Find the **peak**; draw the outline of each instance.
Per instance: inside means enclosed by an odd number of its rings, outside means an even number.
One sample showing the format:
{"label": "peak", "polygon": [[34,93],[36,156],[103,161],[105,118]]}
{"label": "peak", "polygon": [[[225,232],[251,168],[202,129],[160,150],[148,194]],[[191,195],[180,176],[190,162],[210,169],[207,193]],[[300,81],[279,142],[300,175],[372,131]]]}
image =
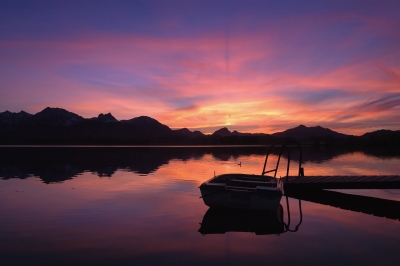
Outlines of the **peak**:
{"label": "peak", "polygon": [[8,125],[15,124],[13,125],[19,124],[23,122],[31,116],[32,115],[22,111],[17,113],[18,112],[11,112],[7,110],[4,112],[0,112],[0,122],[3,124],[10,124]]}
{"label": "peak", "polygon": [[138,116],[140,117],[136,117],[129,120],[123,120],[120,122],[129,123],[133,125],[143,125],[156,126],[160,126],[167,127],[155,119],[147,116]]}
{"label": "peak", "polygon": [[133,122],[148,123],[157,123],[157,124],[160,122],[155,119],[147,116],[138,116],[140,117],[133,118],[129,121]]}
{"label": "peak", "polygon": [[228,128],[224,127],[214,132],[212,135],[223,136],[230,136],[232,134],[229,130]]}
{"label": "peak", "polygon": [[56,112],[68,112],[67,110],[60,108],[54,107],[56,108],[51,107],[47,107],[40,112],[38,113]]}
{"label": "peak", "polygon": [[140,116],[133,119],[149,120],[154,120],[156,119],[146,116]]}
{"label": "peak", "polygon": [[186,128],[177,129],[180,131],[189,132],[192,132],[187,128]]}
{"label": "peak", "polygon": [[105,113],[107,114],[100,113],[98,116],[98,118],[103,117],[110,117],[111,116],[112,118],[112,114],[110,113]]}
{"label": "peak", "polygon": [[28,113],[23,111],[17,112],[13,113],[15,112],[9,112],[11,111],[7,110],[6,111],[1,113],[0,111],[0,114],[1,116],[6,117],[13,117],[26,118],[32,115]]}
{"label": "peak", "polygon": [[204,134],[199,131],[193,131],[193,132],[191,131],[187,128],[183,128],[175,130],[174,130],[177,134],[183,136],[181,135],[188,137],[193,137],[204,136]]}
{"label": "peak", "polygon": [[228,128],[224,127],[220,129],[214,132],[227,132],[231,133]]}
{"label": "peak", "polygon": [[32,117],[29,122],[32,124],[45,125],[49,125],[58,126],[62,125],[66,126],[74,124],[84,120],[84,118],[74,113],[73,113],[61,108],[56,108],[46,107],[46,108],[32,116]]}
{"label": "peak", "polygon": [[111,113],[104,114],[100,113],[97,118],[97,120],[104,122],[117,122],[118,120],[114,117],[113,117]]}
{"label": "peak", "polygon": [[79,116],[78,115],[74,113],[64,109],[56,107],[55,108],[51,107],[46,107],[46,108],[36,114],[36,115],[40,115],[61,116],[69,116],[71,115],[75,116]]}

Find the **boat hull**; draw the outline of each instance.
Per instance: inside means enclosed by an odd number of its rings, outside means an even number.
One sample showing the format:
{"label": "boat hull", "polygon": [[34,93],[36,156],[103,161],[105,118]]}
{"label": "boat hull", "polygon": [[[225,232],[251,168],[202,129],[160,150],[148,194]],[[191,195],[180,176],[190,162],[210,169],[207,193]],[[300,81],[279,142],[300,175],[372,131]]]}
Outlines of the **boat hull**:
{"label": "boat hull", "polygon": [[282,195],[282,191],[276,187],[266,187],[258,186],[252,190],[246,190],[230,189],[223,183],[214,183],[206,182],[201,185],[200,189],[204,203],[209,207],[218,208],[224,208],[245,209],[256,210],[275,211],[279,205]]}

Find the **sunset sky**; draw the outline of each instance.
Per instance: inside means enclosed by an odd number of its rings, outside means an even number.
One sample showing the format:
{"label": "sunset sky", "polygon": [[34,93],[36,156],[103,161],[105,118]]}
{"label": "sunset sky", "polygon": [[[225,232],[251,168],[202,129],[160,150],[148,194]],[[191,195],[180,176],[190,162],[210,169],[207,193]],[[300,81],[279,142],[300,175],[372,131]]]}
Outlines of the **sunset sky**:
{"label": "sunset sky", "polygon": [[0,5],[0,111],[37,113],[48,106],[62,108],[87,118],[110,112],[119,120],[145,115],[152,117],[172,128],[187,128],[208,133],[225,126],[232,130],[271,133],[300,125],[328,127],[342,133],[357,135],[379,129],[400,130],[400,1],[350,1],[233,1],[204,0],[198,1],[149,1],[35,1],[1,0]]}

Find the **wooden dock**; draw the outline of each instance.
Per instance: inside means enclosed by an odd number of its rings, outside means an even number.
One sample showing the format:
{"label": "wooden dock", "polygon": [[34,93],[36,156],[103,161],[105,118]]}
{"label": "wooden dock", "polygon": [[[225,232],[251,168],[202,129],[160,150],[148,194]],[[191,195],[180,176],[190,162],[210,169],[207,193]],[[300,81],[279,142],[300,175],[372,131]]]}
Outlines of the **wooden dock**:
{"label": "wooden dock", "polygon": [[312,189],[308,190],[290,190],[284,193],[289,197],[312,202],[352,211],[359,212],[380,217],[385,217],[389,219],[398,220],[400,219],[400,201],[391,200],[375,198],[366,196],[352,195],[339,192],[319,189]]}
{"label": "wooden dock", "polygon": [[283,177],[282,180],[284,188],[284,191],[298,190],[311,189],[400,189],[400,175],[388,175],[384,176],[372,175],[370,176],[293,176]]}

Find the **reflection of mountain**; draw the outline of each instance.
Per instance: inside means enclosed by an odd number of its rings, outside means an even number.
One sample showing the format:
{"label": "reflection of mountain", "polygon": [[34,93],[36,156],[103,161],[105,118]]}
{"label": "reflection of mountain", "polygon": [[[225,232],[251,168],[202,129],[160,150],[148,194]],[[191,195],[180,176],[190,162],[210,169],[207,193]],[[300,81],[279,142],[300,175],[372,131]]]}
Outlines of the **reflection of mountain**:
{"label": "reflection of mountain", "polygon": [[204,215],[199,232],[204,235],[209,234],[224,234],[228,232],[252,232],[257,235],[282,234],[285,230],[285,226],[283,220],[283,210],[282,205],[279,205],[276,211],[259,211],[247,210],[225,209],[210,208]]}
{"label": "reflection of mountain", "polygon": [[[323,148],[308,146],[304,146],[302,149],[302,163],[310,162],[319,163],[330,160],[343,154],[347,153],[347,150],[342,148],[323,147]],[[299,153],[298,149],[293,147],[289,146],[291,157],[291,161],[295,161],[298,162],[299,158]],[[279,146],[272,150],[272,154],[278,155],[280,150],[280,146]],[[283,158],[287,158],[287,151],[283,149],[282,154]],[[286,165],[286,159],[282,162]]]}
{"label": "reflection of mountain", "polygon": [[[117,169],[123,169],[142,174],[148,174],[157,170],[161,165],[166,164],[172,159],[180,154],[171,154],[169,149],[159,149],[155,150],[151,148],[102,148],[2,148],[0,154],[0,176],[6,178],[11,178],[16,177],[21,178],[25,178],[32,175],[38,176],[46,183],[57,182],[67,180],[83,172],[88,171],[96,173],[100,176],[112,176]],[[185,154],[179,159],[186,159]]]}
{"label": "reflection of mountain", "polygon": [[161,148],[107,148],[98,147],[88,148],[77,148],[73,147],[59,148],[41,148],[0,148],[0,177],[7,178],[25,178],[33,175],[38,176],[46,183],[58,182],[70,179],[86,171],[94,172],[100,176],[112,176],[117,169],[122,169],[145,175],[149,174],[157,170],[161,166],[168,163],[171,159],[186,160],[192,158],[197,158],[203,156],[205,151],[201,149]]}
{"label": "reflection of mountain", "polygon": [[[257,155],[264,156],[268,147],[208,147],[174,148],[138,147],[133,148],[125,147],[102,147],[80,148],[76,147],[54,148],[49,147],[23,148],[8,148],[2,147],[0,150],[0,177],[5,178],[25,178],[33,175],[38,176],[46,183],[59,182],[70,179],[86,171],[92,172],[102,176],[112,176],[117,169],[122,169],[145,175],[155,172],[161,166],[169,163],[171,159],[186,160],[200,158],[206,154],[211,154],[216,160],[226,161],[243,156]],[[311,147],[303,148],[303,162],[319,162],[326,161],[347,152],[341,149],[318,149]],[[293,149],[292,160],[299,160]],[[272,152],[276,154],[280,151],[277,149]],[[262,167],[262,160],[260,160],[260,172]]]}

